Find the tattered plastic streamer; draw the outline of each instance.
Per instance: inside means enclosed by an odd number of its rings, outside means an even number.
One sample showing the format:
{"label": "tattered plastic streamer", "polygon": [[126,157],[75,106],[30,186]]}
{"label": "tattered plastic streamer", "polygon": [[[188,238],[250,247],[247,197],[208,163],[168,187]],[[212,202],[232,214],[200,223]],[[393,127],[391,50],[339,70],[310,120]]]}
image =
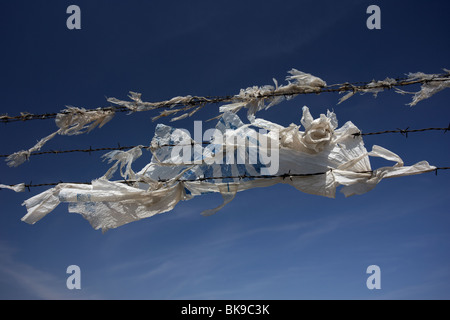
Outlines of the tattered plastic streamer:
{"label": "tattered plastic streamer", "polygon": [[[137,146],[127,151],[116,150],[106,153],[102,158],[108,159],[108,163],[115,161],[117,162],[105,173],[104,177],[107,179],[111,179],[113,175],[117,170],[120,164],[120,173],[122,177],[126,180],[134,180],[136,177],[134,172],[131,167],[131,164],[138,158],[143,154],[141,149],[145,147],[141,145],[142,146]],[[125,171],[122,170],[125,168]]]}
{"label": "tattered plastic streamer", "polygon": [[[450,79],[447,80],[439,78],[439,75],[431,74],[432,75],[422,73],[420,72],[415,73],[408,73],[408,81],[421,80],[429,80],[421,85],[421,89],[417,92],[413,93],[414,95],[412,102],[407,105],[414,106],[419,102],[432,96],[433,95],[446,88],[450,88]],[[447,74],[450,74],[450,70],[444,69]],[[400,93],[405,93],[401,90],[396,90]]]}
{"label": "tattered plastic streamer", "polygon": [[82,108],[68,107],[56,116],[55,123],[59,129],[55,132],[41,139],[31,148],[27,150],[22,150],[10,155],[6,160],[9,167],[17,167],[29,159],[31,153],[38,151],[50,140],[54,138],[57,134],[62,135],[76,135],[90,132],[96,127],[101,127],[104,125],[114,117],[114,112],[110,110],[104,110],[100,109],[87,111],[86,109]]}
{"label": "tattered plastic streamer", "polygon": [[[326,85],[325,81],[315,76],[292,68],[286,78],[289,84],[278,86],[277,80],[273,79],[275,85],[255,86],[249,87],[245,89],[241,89],[240,93],[229,99],[230,103],[220,107],[220,112],[231,112],[236,113],[243,108],[248,109],[248,118],[253,120],[255,112],[268,108],[296,95],[296,94],[317,92]],[[159,116],[154,117],[153,120],[168,116],[172,116],[180,112],[186,112],[171,119],[171,121],[180,120],[191,116],[203,107],[204,103],[212,102],[215,99],[210,99],[206,97],[198,97],[189,95],[185,96],[178,96],[168,100],[154,103],[142,101],[140,93],[130,91],[129,94],[130,101],[124,101],[113,97],[106,100],[111,103],[127,108],[132,112],[153,110],[159,108],[168,108],[160,112]],[[194,109],[195,104],[189,105],[194,101],[203,101]],[[176,106],[185,106],[175,110]]]}
{"label": "tattered plastic streamer", "polygon": [[[267,109],[299,94],[308,93],[319,93],[328,88],[326,82],[320,78],[293,68],[287,73],[291,74],[286,77],[288,84],[279,86],[277,79],[273,79],[274,85],[252,86],[240,90],[239,94],[225,100],[230,102],[223,105],[219,108],[220,113],[228,112],[237,113],[243,109],[247,109],[247,118],[253,122],[256,112]],[[432,74],[426,74],[422,72],[409,73],[407,80],[398,80],[388,77],[383,80],[374,80],[364,86],[352,86],[352,90],[339,99],[338,105],[358,93],[362,94],[371,93],[376,97],[381,92],[388,88],[395,88],[395,92],[402,94],[414,94],[413,101],[407,105],[414,106],[419,102],[450,86],[449,70],[443,69],[446,74],[442,75]],[[125,107],[134,112],[152,110],[158,108],[167,108],[152,120],[174,115],[171,121],[181,120],[191,116],[201,109],[203,104],[194,109],[197,102],[208,103],[213,101],[205,97],[185,96],[175,97],[169,100],[154,103],[142,101],[140,93],[130,92],[129,96],[132,101],[124,101],[114,98],[108,98],[109,102]],[[416,92],[407,92],[396,87],[410,81],[414,81],[421,84],[420,90]],[[340,85],[332,85],[347,88],[348,83]],[[174,106],[184,106],[178,109]],[[181,112],[185,112],[180,115],[174,116]],[[220,115],[212,119],[220,118]],[[349,90],[343,89],[342,92]]]}
{"label": "tattered plastic streamer", "polygon": [[374,80],[367,84],[365,88],[360,88],[354,87],[354,90],[349,92],[346,94],[340,99],[339,100],[338,104],[340,104],[351,97],[357,93],[363,94],[368,93],[372,93],[374,97],[377,97],[378,93],[384,91],[385,87],[390,88],[395,85],[397,84],[397,80],[388,77],[385,80],[377,81]]}
{"label": "tattered plastic streamer", "polygon": [[[383,178],[400,177],[436,170],[424,160],[411,166],[404,166],[403,160],[393,152],[375,145],[369,153],[366,149],[361,136],[353,136],[360,130],[350,121],[339,127],[335,114],[330,112],[315,119],[311,116],[308,108],[304,106],[301,121],[304,131],[300,130],[300,125],[292,124],[287,127],[262,119],[255,119],[251,124],[244,124],[235,113],[225,112],[215,127],[217,133],[206,147],[196,144],[189,151],[190,159],[183,158],[180,153],[192,139],[187,132],[163,124],[158,125],[152,143],[153,160],[137,173],[131,171],[131,163],[140,154],[140,149],[107,155],[109,159],[118,161],[112,171],[89,184],[60,184],[25,201],[27,213],[21,220],[33,224],[55,209],[62,202],[69,203],[69,212],[79,213],[88,220],[94,229],[108,230],[135,221],[173,210],[180,201],[213,192],[222,194],[224,202],[217,207],[203,211],[204,216],[214,214],[232,200],[238,192],[259,187],[267,187],[280,183],[288,184],[305,193],[334,198],[338,186],[346,197],[371,191]],[[267,161],[260,158],[255,162],[247,161],[239,164],[238,157],[249,159],[254,148],[264,152],[269,146],[276,149],[278,156]],[[134,176],[137,182],[131,185],[108,180],[119,164],[126,169],[122,177]],[[369,157],[380,157],[393,162],[393,166],[382,167],[375,170],[371,168]],[[305,176],[266,176],[263,171],[269,171],[276,167],[274,174],[296,174]],[[237,143],[228,143],[229,139],[246,142],[246,147],[243,151]],[[227,138],[219,141],[220,136]],[[235,160],[232,164],[230,156]],[[162,145],[166,147],[155,148]]]}
{"label": "tattered plastic streamer", "polygon": [[242,89],[239,94],[235,96],[236,102],[219,107],[219,112],[231,112],[236,113],[243,108],[247,108],[247,118],[252,122],[255,118],[255,113],[261,110],[269,108],[280,103],[288,97],[291,98],[297,96],[293,92],[299,93],[319,92],[321,88],[326,87],[326,82],[319,78],[310,74],[294,69],[287,72],[291,75],[286,77],[288,84],[286,85],[278,86],[277,80],[273,79],[275,86],[267,85],[261,87],[255,86]]}
{"label": "tattered plastic streamer", "polygon": [[[431,74],[426,74],[422,72],[408,73],[406,80],[399,81],[391,78],[387,78],[381,81],[376,81],[374,80],[368,84],[363,88],[353,86],[354,90],[347,93],[339,100],[338,105],[357,93],[363,94],[368,93],[372,93],[376,98],[378,93],[384,91],[385,88],[391,88],[395,87],[395,92],[402,94],[410,94],[414,95],[413,100],[406,105],[413,106],[419,102],[428,98],[446,88],[450,88],[450,80],[447,75],[450,75],[450,70],[444,68],[445,75]],[[417,82],[421,82],[420,90],[416,92],[408,92],[394,86],[412,81]]]}

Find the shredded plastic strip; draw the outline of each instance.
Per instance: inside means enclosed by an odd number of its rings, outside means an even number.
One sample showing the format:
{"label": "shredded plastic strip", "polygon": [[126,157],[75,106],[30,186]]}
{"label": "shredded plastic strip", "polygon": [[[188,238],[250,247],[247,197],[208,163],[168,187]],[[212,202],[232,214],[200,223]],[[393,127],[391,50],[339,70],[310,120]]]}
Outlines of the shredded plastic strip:
{"label": "shredded plastic strip", "polygon": [[[267,108],[300,94],[339,93],[347,93],[337,102],[340,104],[357,93],[363,94],[371,93],[375,96],[386,89],[394,89],[397,93],[414,95],[413,100],[408,105],[412,106],[442,90],[450,86],[450,72],[446,68],[442,74],[426,74],[422,72],[408,73],[406,78],[387,78],[383,80],[373,80],[369,82],[346,82],[338,84],[326,85],[325,81],[315,76],[293,69],[288,72],[292,75],[285,77],[288,81],[287,85],[278,86],[278,81],[273,79],[274,85],[254,86],[242,89],[239,94],[232,96],[216,96],[218,97],[188,95],[175,97],[168,100],[157,102],[148,102],[142,101],[140,93],[129,91],[130,102],[112,97],[106,99],[114,105],[95,109],[87,109],[86,112],[102,110],[112,112],[133,112],[166,109],[153,119],[155,120],[167,116],[171,116],[184,111],[190,112],[174,117],[175,120],[191,116],[208,104],[229,103],[221,107],[223,112],[228,111],[237,111],[245,107],[256,110],[265,108],[267,102]],[[53,112],[41,114],[31,114],[25,111],[16,116],[10,116],[6,114],[0,115],[0,122],[27,121],[31,120],[56,118],[59,114],[71,113],[70,107],[57,113]],[[416,92],[407,92],[399,88],[417,84],[421,84],[421,89]]]}
{"label": "shredded plastic strip", "polygon": [[92,110],[88,111],[84,109],[69,107],[65,113],[58,114],[55,121],[56,125],[60,128],[55,132],[39,140],[34,146],[27,150],[22,150],[10,155],[6,159],[8,166],[13,167],[17,167],[29,159],[31,153],[39,151],[48,141],[54,138],[57,134],[62,135],[77,135],[90,132],[96,127],[101,127],[111,120],[114,115],[114,112],[107,110]]}

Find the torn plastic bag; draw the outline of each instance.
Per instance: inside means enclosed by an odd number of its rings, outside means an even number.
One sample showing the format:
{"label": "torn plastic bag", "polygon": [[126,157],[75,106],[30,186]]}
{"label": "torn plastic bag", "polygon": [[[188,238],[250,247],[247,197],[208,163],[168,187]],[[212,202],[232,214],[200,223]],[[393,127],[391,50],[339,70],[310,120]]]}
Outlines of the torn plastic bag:
{"label": "torn plastic bag", "polygon": [[[423,161],[411,166],[404,166],[403,160],[395,153],[375,145],[370,152],[366,150],[359,130],[350,120],[339,128],[336,116],[332,111],[313,119],[307,107],[303,107],[303,115],[300,121],[301,125],[292,124],[287,127],[262,119],[256,119],[245,125],[237,115],[231,112],[225,112],[210,135],[206,144],[202,142],[204,135],[194,140],[188,131],[161,124],[157,126],[150,148],[153,155],[151,162],[135,174],[130,165],[140,154],[140,149],[110,153],[109,158],[118,162],[108,172],[116,170],[119,164],[127,170],[121,173],[124,178],[134,177],[134,181],[129,181],[127,185],[121,181],[109,181],[110,173],[94,181],[91,185],[61,184],[24,202],[28,211],[23,220],[29,223],[34,223],[50,212],[61,202],[69,203],[69,211],[79,213],[96,229],[106,230],[161,213],[170,211],[182,200],[187,200],[213,192],[223,195],[223,203],[215,208],[203,211],[204,216],[214,214],[232,200],[238,192],[254,188],[267,187],[280,183],[288,184],[305,193],[334,198],[337,188],[341,185],[341,191],[346,196],[362,194],[371,190],[384,178],[398,177],[432,171],[436,168]],[[393,162],[393,166],[372,170],[369,157],[380,157]]]}

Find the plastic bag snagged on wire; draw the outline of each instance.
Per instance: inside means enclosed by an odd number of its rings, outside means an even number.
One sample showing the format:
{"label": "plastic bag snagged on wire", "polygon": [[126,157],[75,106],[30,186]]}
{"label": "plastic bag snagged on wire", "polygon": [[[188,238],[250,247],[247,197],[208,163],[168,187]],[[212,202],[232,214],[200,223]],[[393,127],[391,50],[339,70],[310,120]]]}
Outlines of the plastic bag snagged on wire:
{"label": "plastic bag snagged on wire", "polygon": [[[407,105],[414,106],[419,102],[423,100],[427,99],[433,95],[446,88],[450,88],[450,79],[444,80],[446,78],[440,79],[438,75],[432,74],[425,74],[421,72],[414,73],[409,73],[407,81],[422,80],[429,80],[421,85],[420,91],[413,93],[414,95],[412,102]],[[444,69],[444,70],[448,76],[450,74],[450,70]],[[397,90],[400,94],[405,92],[401,90]]]}
{"label": "plastic bag snagged on wire", "polygon": [[[286,77],[288,84],[279,86],[277,80],[273,79],[274,85],[254,86],[239,90],[239,94],[223,100],[229,102],[219,108],[220,113],[232,112],[237,113],[243,108],[247,108],[247,117],[251,122],[255,121],[255,115],[258,111],[269,108],[283,101],[304,93],[319,93],[327,88],[327,83],[318,77],[293,68],[287,72],[291,75]],[[60,129],[40,140],[28,150],[22,150],[8,156],[6,160],[9,167],[16,167],[27,161],[32,153],[40,150],[46,142],[54,138],[57,134],[64,135],[74,135],[89,132],[96,127],[101,127],[114,117],[113,109],[98,108],[94,110],[87,110],[83,108],[70,107],[57,114],[55,123]],[[407,105],[412,106],[446,88],[450,88],[450,71],[444,68],[445,74],[441,75],[433,74],[426,74],[421,72],[409,73],[406,81],[400,81],[390,78],[380,81],[374,81],[362,86],[356,86],[350,85],[352,90],[345,95],[339,100],[338,105],[358,92],[362,94],[371,93],[375,96],[386,88],[395,88],[395,92],[402,94],[414,94],[413,101]],[[173,121],[184,119],[191,116],[200,110],[208,103],[218,102],[208,97],[186,96],[177,96],[165,101],[155,102],[143,102],[140,93],[130,91],[129,97],[132,101],[124,101],[114,98],[108,98],[106,101],[127,109],[131,112],[146,111],[158,109],[163,109],[158,116],[151,118],[156,120],[162,117],[171,116]],[[404,85],[404,82],[421,83],[421,89],[416,92],[407,92],[395,86]],[[342,92],[348,91],[347,84],[341,84]],[[221,114],[213,119],[221,117]]]}
{"label": "plastic bag snagged on wire", "polygon": [[[109,158],[118,162],[104,176],[88,184],[60,184],[23,202],[29,212],[21,219],[28,223],[35,223],[55,208],[61,202],[69,203],[69,212],[79,213],[90,222],[93,228],[106,230],[118,227],[127,223],[172,210],[180,201],[213,192],[222,194],[224,203],[215,208],[204,211],[203,215],[212,215],[233,200],[237,192],[259,187],[267,187],[280,183],[288,184],[303,192],[333,198],[338,186],[342,186],[341,191],[347,196],[362,194],[374,188],[382,179],[417,174],[434,170],[425,160],[412,166],[405,166],[401,158],[393,152],[375,145],[369,153],[365,147],[359,129],[350,121],[339,128],[335,113],[329,112],[314,120],[308,108],[304,106],[301,121],[304,131],[300,130],[300,125],[282,126],[263,119],[253,119],[252,124],[244,124],[237,115],[231,112],[225,112],[211,134],[210,141],[204,147],[199,139],[194,140],[186,130],[178,129],[162,124],[158,125],[150,146],[153,156],[151,162],[135,174],[131,169],[132,161],[140,155],[140,147],[124,152],[109,153]],[[127,170],[121,174],[124,178],[135,177],[131,184],[108,180],[119,164]],[[372,170],[369,157],[379,157],[395,162],[393,166]]]}
{"label": "plastic bag snagged on wire", "polygon": [[275,86],[270,85],[249,87],[245,89],[241,89],[239,94],[234,97],[237,102],[221,106],[219,109],[220,112],[231,112],[236,113],[243,108],[247,108],[247,118],[251,121],[255,120],[255,115],[258,111],[269,108],[280,103],[287,98],[289,99],[301,93],[306,93],[319,92],[321,88],[326,87],[326,82],[319,78],[308,73],[303,72],[293,68],[287,72],[291,75],[286,77],[288,84],[279,86],[277,80],[273,79]]}
{"label": "plastic bag snagged on wire", "polygon": [[100,109],[94,110],[87,110],[83,108],[69,107],[62,112],[57,114],[55,121],[56,124],[59,129],[55,132],[41,139],[31,148],[27,150],[22,150],[10,155],[6,160],[9,167],[17,167],[27,160],[28,160],[31,153],[38,151],[50,140],[54,138],[57,134],[62,135],[76,135],[90,132],[97,126],[101,128],[104,125],[114,117],[114,112],[110,110],[104,110]]}

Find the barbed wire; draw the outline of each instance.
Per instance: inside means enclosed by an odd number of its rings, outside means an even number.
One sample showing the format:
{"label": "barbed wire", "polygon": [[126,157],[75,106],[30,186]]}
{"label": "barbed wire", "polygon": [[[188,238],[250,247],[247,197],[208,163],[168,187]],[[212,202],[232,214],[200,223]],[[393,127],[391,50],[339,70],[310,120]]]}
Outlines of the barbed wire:
{"label": "barbed wire", "polygon": [[[63,110],[59,112],[54,112],[38,114],[33,114],[26,112],[21,112],[20,115],[13,116],[9,116],[6,114],[0,115],[0,122],[7,123],[12,122],[16,122],[34,120],[43,120],[56,118],[60,114],[67,114],[72,112],[68,110]],[[107,107],[103,107],[95,109],[86,109],[85,112],[92,112],[100,110],[105,111],[119,112],[123,112],[130,111],[128,108],[120,106],[109,106]]]}
{"label": "barbed wire", "polygon": [[[92,152],[105,151],[123,150],[127,150],[138,147],[141,145],[127,146],[122,146],[121,147],[119,143],[117,147],[106,147],[92,148],[92,145],[87,149],[56,150],[52,150],[36,152],[30,153],[30,156],[53,154],[58,155],[56,154],[75,153],[77,152],[82,153],[87,153],[91,154]],[[450,130],[450,122],[449,126],[445,128],[434,127],[419,129],[409,129],[409,127],[405,129],[388,130],[375,132],[367,132],[369,133],[360,132],[354,133],[353,136],[365,136],[385,134],[392,133],[399,133],[407,138],[409,133],[413,133],[429,131],[444,131],[444,133]],[[208,141],[198,142],[193,142],[189,144],[168,144],[158,145],[158,148],[166,147],[185,146],[200,144],[205,145],[212,143]],[[12,154],[2,154],[0,158],[7,158]]]}
{"label": "barbed wire", "polygon": [[[179,179],[164,179],[158,178],[157,182],[161,183],[174,182],[200,182],[210,180],[238,179],[240,180],[245,179],[270,179],[281,178],[284,180],[289,178],[292,182],[292,178],[301,177],[307,177],[320,175],[324,175],[328,173],[333,171],[333,168],[323,172],[309,173],[291,173],[290,171],[287,173],[276,175],[247,175],[223,176],[203,177],[199,177],[191,179],[177,178]],[[55,186],[61,184],[91,184],[91,182],[66,182],[60,181],[58,182],[45,183],[33,184],[32,182],[23,185],[31,192],[30,188],[48,186]],[[132,185],[140,182],[148,184],[148,181],[142,180],[124,180],[120,181],[114,181],[116,182],[123,183],[128,185]],[[440,170],[450,170],[450,167],[437,167],[434,169],[428,171],[437,173]],[[360,174],[373,174],[374,170],[365,171],[353,172]],[[15,186],[13,185],[9,185],[10,187]]]}
{"label": "barbed wire", "polygon": [[[288,97],[301,94],[310,94],[331,93],[336,92],[340,93],[353,91],[354,92],[369,90],[384,89],[389,89],[417,84],[422,84],[430,82],[448,81],[450,77],[449,73],[437,75],[429,78],[424,78],[411,80],[407,78],[395,78],[393,82],[380,81],[376,82],[372,81],[345,83],[328,85],[323,87],[315,87],[307,88],[303,87],[287,92],[281,92],[271,91],[259,95],[254,98],[268,98],[280,96]],[[208,104],[212,104],[228,102],[235,102],[246,101],[247,98],[234,95],[226,95],[224,96],[195,96],[185,99],[181,102],[176,102],[164,101],[151,103],[151,110],[160,109],[170,109],[174,107],[178,107],[185,106],[189,108],[197,107],[201,108]],[[0,122],[6,123],[24,121],[50,119],[55,118],[60,114],[70,113],[66,109],[57,113],[51,112],[39,114],[33,114],[26,112],[21,112],[20,115],[10,116],[8,114],[0,115]],[[133,110],[124,106],[109,106],[93,109],[86,109],[85,112],[102,111],[125,112],[133,112]],[[175,113],[183,110],[171,110]]]}
{"label": "barbed wire", "polygon": [[[30,153],[30,156],[40,155],[51,154],[58,154],[73,153],[77,152],[84,153],[88,153],[102,151],[126,150],[138,147],[138,145],[134,146],[122,146],[118,145],[117,147],[107,147],[95,148],[89,147],[89,149],[82,149],[60,150],[52,150],[36,152]],[[0,159],[1,158],[9,157],[11,155],[0,155]]]}

